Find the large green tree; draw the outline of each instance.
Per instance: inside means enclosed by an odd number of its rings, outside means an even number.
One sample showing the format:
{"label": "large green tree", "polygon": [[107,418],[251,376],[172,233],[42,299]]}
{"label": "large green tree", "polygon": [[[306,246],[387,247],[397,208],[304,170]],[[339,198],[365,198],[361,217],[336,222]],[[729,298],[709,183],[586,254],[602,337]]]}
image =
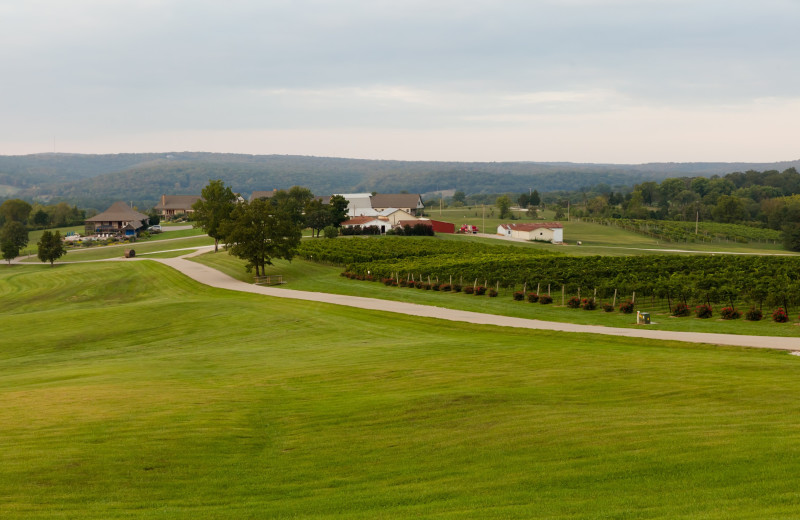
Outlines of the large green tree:
{"label": "large green tree", "polygon": [[32,208],[30,204],[20,199],[9,199],[0,204],[0,214],[4,219],[5,222],[14,221],[19,222],[24,224],[27,220]]}
{"label": "large green tree", "polygon": [[334,226],[339,227],[341,223],[348,219],[348,210],[349,202],[343,195],[332,195],[329,202],[331,218]]}
{"label": "large green tree", "polygon": [[530,203],[530,205],[535,207],[540,205],[541,203],[541,199],[538,190],[534,189],[530,197],[529,205]]}
{"label": "large green tree", "polygon": [[43,262],[50,262],[51,266],[55,263],[53,262],[67,253],[62,242],[60,233],[57,230],[56,232],[44,231],[38,243],[38,258]]}
{"label": "large green tree", "polygon": [[325,205],[318,199],[313,199],[307,203],[305,209],[305,222],[307,227],[311,228],[313,235],[319,236],[320,231],[329,225],[333,225],[333,221],[329,205]]}
{"label": "large green tree", "polygon": [[509,217],[511,213],[510,211],[511,201],[510,197],[507,195],[502,195],[496,199],[496,203],[495,204],[500,211],[500,214],[499,218],[504,219]]}
{"label": "large green tree", "polygon": [[236,204],[236,196],[230,187],[224,185],[223,180],[211,180],[201,191],[201,198],[192,206],[195,211],[194,216],[193,226],[201,228],[215,241],[215,252],[217,252],[219,243],[223,236],[222,230],[224,222],[230,219],[231,214]]}
{"label": "large green tree", "polygon": [[11,260],[19,256],[20,250],[28,244],[28,232],[24,225],[16,221],[10,221],[5,224],[0,232],[0,249],[5,260],[10,264]]}
{"label": "large green tree", "polygon": [[712,214],[716,222],[731,223],[737,222],[747,219],[746,210],[742,199],[734,196],[722,195],[717,198],[717,203],[712,210]]}
{"label": "large green tree", "polygon": [[298,200],[284,192],[279,192],[271,199],[258,199],[248,202],[237,204],[231,213],[230,218],[223,226],[223,234],[229,253],[246,261],[248,271],[254,268],[256,277],[264,274],[266,265],[272,265],[272,260],[280,258],[291,260],[300,242],[303,227],[302,220],[302,211],[297,209]]}

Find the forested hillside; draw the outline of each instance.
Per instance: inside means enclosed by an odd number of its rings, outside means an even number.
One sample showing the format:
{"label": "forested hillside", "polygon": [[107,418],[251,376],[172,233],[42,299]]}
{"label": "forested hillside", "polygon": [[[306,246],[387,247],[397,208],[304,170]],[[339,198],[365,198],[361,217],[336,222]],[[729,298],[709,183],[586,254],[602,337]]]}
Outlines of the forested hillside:
{"label": "forested hillside", "polygon": [[456,188],[469,194],[521,192],[534,188],[542,192],[557,190],[573,190],[600,184],[616,187],[680,176],[707,176],[751,169],[783,169],[800,165],[800,161],[765,164],[719,163],[659,163],[636,165],[516,162],[477,163],[365,160],[302,156],[193,153],[177,153],[100,155],[46,154],[23,156],[0,156],[0,185],[14,187],[14,196],[32,201],[53,202],[63,201],[85,208],[103,209],[115,200],[127,200],[142,208],[154,206],[161,194],[197,194],[210,179],[222,179],[236,191],[246,196],[252,191],[303,185],[320,195],[336,192],[398,192],[402,190],[421,193]]}

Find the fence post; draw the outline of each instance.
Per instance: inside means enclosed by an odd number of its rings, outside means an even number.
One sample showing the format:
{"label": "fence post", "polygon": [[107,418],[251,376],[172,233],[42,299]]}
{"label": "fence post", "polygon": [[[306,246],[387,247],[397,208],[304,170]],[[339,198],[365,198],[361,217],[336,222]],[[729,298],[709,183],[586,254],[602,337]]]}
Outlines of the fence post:
{"label": "fence post", "polygon": [[565,303],[565,287],[566,286],[562,285],[562,301],[561,305],[563,306]]}

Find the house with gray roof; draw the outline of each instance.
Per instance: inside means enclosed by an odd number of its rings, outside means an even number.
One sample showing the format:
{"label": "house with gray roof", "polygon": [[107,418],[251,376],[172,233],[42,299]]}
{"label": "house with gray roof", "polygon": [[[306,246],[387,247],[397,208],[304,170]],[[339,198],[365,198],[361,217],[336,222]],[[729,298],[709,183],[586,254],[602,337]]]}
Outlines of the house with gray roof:
{"label": "house with gray roof", "polygon": [[197,195],[162,195],[160,201],[154,208],[162,217],[166,219],[182,214],[186,214],[194,212],[193,205],[203,197]]}
{"label": "house with gray roof", "polygon": [[149,222],[149,217],[129,207],[125,202],[120,201],[113,204],[108,210],[85,220],[85,235],[103,234],[133,236],[148,226]]}
{"label": "house with gray roof", "polygon": [[394,208],[402,210],[414,216],[419,215],[425,209],[420,194],[375,194],[370,197],[370,202],[371,208],[380,211],[390,208]]}

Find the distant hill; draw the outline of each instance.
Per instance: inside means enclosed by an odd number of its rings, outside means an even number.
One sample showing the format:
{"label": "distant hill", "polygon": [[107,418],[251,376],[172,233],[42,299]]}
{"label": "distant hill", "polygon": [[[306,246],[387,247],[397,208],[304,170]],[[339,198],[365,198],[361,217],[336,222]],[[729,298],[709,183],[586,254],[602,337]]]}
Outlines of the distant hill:
{"label": "distant hill", "polygon": [[571,190],[603,184],[616,188],[649,180],[660,181],[669,177],[722,175],[736,171],[757,170],[784,170],[790,167],[800,167],[800,161],[773,163],[657,163],[634,165],[522,162],[477,163],[473,162],[387,161],[302,156],[225,154],[180,152],[173,153],[119,154],[110,155],[42,154],[23,156],[0,156],[0,186],[11,186],[15,197],[52,202],[63,201],[85,208],[103,209],[116,200],[130,201],[141,208],[149,208],[157,202],[161,194],[198,194],[209,179],[220,179],[247,197],[253,190],[269,190],[303,184],[319,195],[337,192],[398,192],[402,190],[421,193],[458,188],[469,194],[486,193],[523,192],[531,188],[544,192],[559,190]]}

